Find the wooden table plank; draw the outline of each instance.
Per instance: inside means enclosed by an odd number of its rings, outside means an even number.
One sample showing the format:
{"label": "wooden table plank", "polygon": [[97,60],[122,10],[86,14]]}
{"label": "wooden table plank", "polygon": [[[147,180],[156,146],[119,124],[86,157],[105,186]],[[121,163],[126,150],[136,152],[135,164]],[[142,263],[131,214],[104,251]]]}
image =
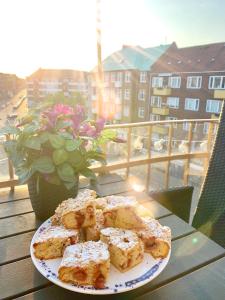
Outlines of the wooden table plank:
{"label": "wooden table plank", "polygon": [[32,212],[33,210],[30,200],[31,199],[22,199],[24,200],[13,201],[5,203],[0,204],[0,219],[16,215],[23,214],[28,212]]}
{"label": "wooden table plank", "polygon": [[34,213],[27,213],[27,214],[11,217],[4,219],[0,219],[0,238],[4,238],[10,236],[21,233],[23,233],[36,229],[40,223],[40,222],[37,221]]}
{"label": "wooden table plank", "polygon": [[146,294],[138,298],[138,300],[146,300],[150,299],[159,300],[163,299],[184,300],[215,300],[225,300],[225,258],[223,258],[202,268],[175,281],[152,292]]}
{"label": "wooden table plank", "polygon": [[21,186],[17,186],[14,191],[11,191],[10,188],[4,188],[0,189],[0,203],[22,199],[28,198],[29,196],[26,184]]}
{"label": "wooden table plank", "polygon": [[[148,284],[130,292],[114,295],[107,295],[107,300],[115,299],[120,300],[134,299],[137,297],[147,293],[180,277],[192,272],[197,269],[225,255],[225,250],[202,234],[197,232],[190,235],[172,242],[172,251],[169,263],[163,272],[154,280]],[[57,300],[68,299],[66,300],[75,299],[99,299],[99,296],[95,297],[95,296],[84,295],[71,292],[55,286],[51,286],[29,294],[20,298],[26,300],[45,300],[52,299]],[[6,284],[2,283],[5,295],[13,295],[13,293],[7,285],[7,279],[3,278]],[[28,272],[25,268],[21,266],[20,272]],[[36,287],[31,280],[29,288]],[[16,269],[10,264],[12,270]],[[35,282],[38,286],[39,286],[39,282]],[[163,300],[169,298],[160,298]],[[147,298],[151,300],[155,298]]]}

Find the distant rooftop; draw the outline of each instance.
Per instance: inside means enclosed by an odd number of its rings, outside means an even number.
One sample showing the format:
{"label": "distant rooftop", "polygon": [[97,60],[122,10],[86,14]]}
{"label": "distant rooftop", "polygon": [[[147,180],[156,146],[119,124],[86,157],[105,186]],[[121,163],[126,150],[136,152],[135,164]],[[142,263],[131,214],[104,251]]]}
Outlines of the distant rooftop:
{"label": "distant rooftop", "polygon": [[182,48],[178,48],[175,46],[170,48],[161,56],[159,60],[154,63],[151,69],[152,72],[169,72],[167,73],[176,72],[193,72],[216,71],[221,71],[225,70],[225,42],[221,43],[217,43],[204,45],[193,46]]}
{"label": "distant rooftop", "polygon": [[139,46],[132,46],[124,45],[121,50],[115,52],[111,55],[106,58],[103,62],[103,67],[104,71],[128,70],[132,70],[149,71],[151,65],[172,45],[162,45],[154,47],[148,48],[143,48]]}
{"label": "distant rooftop", "polygon": [[40,68],[28,77],[26,78],[28,79],[32,79],[34,78],[40,80],[51,80],[58,79],[56,80],[65,79],[82,80],[87,79],[88,72],[78,70],[64,69],[44,69]]}

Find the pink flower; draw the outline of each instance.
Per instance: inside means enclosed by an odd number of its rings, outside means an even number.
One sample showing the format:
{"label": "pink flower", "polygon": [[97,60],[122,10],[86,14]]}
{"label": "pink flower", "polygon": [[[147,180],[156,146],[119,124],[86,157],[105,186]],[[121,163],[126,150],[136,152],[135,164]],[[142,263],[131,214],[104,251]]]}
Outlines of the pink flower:
{"label": "pink flower", "polygon": [[103,118],[99,118],[101,119],[96,120],[95,127],[98,135],[99,134],[100,134],[104,127],[105,123],[105,119]]}

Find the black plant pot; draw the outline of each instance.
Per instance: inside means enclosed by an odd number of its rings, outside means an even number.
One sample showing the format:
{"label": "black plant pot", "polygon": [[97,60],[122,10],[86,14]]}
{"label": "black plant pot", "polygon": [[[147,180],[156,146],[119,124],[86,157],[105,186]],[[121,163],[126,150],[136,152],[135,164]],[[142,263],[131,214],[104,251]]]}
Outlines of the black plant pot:
{"label": "black plant pot", "polygon": [[72,197],[75,198],[78,192],[79,180],[79,176],[78,174],[75,180],[75,185],[70,191],[63,185],[58,185],[52,184],[48,182],[41,177],[39,177],[39,188],[37,188],[37,177],[33,176],[28,182],[28,187],[31,203],[36,216],[40,220],[44,221],[54,214],[56,208],[62,201]]}

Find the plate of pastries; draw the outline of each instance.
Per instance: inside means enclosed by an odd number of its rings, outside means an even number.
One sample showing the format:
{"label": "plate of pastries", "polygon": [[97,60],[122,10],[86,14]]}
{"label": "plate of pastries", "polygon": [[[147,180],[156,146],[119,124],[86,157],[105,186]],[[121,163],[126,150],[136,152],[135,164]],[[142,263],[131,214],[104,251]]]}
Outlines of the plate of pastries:
{"label": "plate of pastries", "polygon": [[89,294],[109,294],[125,292],[139,287],[148,283],[161,273],[169,261],[171,250],[171,231],[169,227],[163,226],[144,209],[133,196],[122,196],[114,195],[98,198],[95,191],[88,189],[80,190],[76,197],[65,200],[55,209],[55,214],[40,226],[32,238],[30,249],[32,261],[42,275],[55,284],[67,289],[77,292]]}

